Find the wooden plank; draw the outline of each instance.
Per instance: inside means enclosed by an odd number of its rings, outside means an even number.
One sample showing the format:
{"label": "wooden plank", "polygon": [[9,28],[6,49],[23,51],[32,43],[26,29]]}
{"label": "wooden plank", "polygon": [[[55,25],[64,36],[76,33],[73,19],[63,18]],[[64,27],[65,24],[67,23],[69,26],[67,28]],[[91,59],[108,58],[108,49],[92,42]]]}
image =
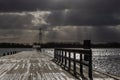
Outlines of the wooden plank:
{"label": "wooden plank", "polygon": [[74,80],[75,78],[67,72],[62,69],[62,68],[58,66],[53,62],[51,60],[54,58],[49,57],[47,54],[38,52],[36,51],[27,51],[25,52],[21,52],[17,54],[13,55],[11,55],[3,57],[0,58],[0,80]]}

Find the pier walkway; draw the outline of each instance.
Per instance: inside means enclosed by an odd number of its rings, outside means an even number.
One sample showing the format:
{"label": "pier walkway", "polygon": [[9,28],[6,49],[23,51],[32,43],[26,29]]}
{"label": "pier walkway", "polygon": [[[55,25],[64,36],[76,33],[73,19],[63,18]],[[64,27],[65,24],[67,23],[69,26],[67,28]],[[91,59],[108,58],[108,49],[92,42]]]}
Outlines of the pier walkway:
{"label": "pier walkway", "polygon": [[[78,80],[76,79],[70,74],[64,70],[59,66],[52,61],[53,58],[51,56],[44,52],[43,54],[43,52],[31,51],[22,51],[24,52],[20,52],[16,54],[12,55],[5,56],[0,58],[0,80]],[[114,79],[109,77],[103,74],[101,74],[97,72],[93,72],[93,80],[116,80]]]}

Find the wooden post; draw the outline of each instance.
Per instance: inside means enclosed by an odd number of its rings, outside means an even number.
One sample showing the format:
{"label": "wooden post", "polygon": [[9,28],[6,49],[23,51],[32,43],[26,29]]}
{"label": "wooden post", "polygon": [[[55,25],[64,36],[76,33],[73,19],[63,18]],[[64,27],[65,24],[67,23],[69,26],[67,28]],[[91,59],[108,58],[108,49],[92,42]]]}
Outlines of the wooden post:
{"label": "wooden post", "polygon": [[76,78],[76,53],[74,51],[73,55],[74,53],[74,66],[73,64],[74,70],[74,75]]}
{"label": "wooden post", "polygon": [[61,61],[61,51],[60,49],[58,53],[59,59],[58,63],[62,62]]}
{"label": "wooden post", "polygon": [[[89,61],[89,65],[88,68],[89,66],[89,71],[88,72],[90,73],[88,73],[90,80],[93,80],[92,75],[92,51],[88,52],[90,53],[84,55],[84,59],[85,61]],[[89,40],[84,40],[84,49],[91,49],[91,41]]]}
{"label": "wooden post", "polygon": [[89,52],[90,56],[89,67],[89,76],[90,80],[93,80],[92,73],[92,51],[90,51],[90,54]]}
{"label": "wooden post", "polygon": [[60,50],[58,50],[58,64],[60,61]]}
{"label": "wooden post", "polygon": [[[90,41],[91,42],[90,40],[84,40],[84,46],[83,44],[84,49],[90,49],[91,47]],[[91,57],[87,54],[84,55],[84,60],[87,61],[91,60],[89,58]]]}
{"label": "wooden post", "polygon": [[60,50],[60,65],[62,61],[62,50]]}
{"label": "wooden post", "polygon": [[54,52],[55,56],[55,62],[57,62],[57,49],[55,49],[55,54]]}
{"label": "wooden post", "polygon": [[83,70],[82,59],[82,54],[80,54],[80,75],[83,76]]}
{"label": "wooden post", "polygon": [[64,60],[63,55],[63,50],[62,53],[62,61],[61,65],[63,65]]}
{"label": "wooden post", "polygon": [[5,52],[3,55],[4,56],[6,56]]}
{"label": "wooden post", "polygon": [[57,49],[56,55],[57,63],[58,61],[58,51]]}
{"label": "wooden post", "polygon": [[69,66],[68,70],[70,73],[71,67],[71,53],[69,51]]}
{"label": "wooden post", "polygon": [[6,54],[9,55],[9,52]]}
{"label": "wooden post", "polygon": [[54,61],[56,58],[56,49],[54,49]]}
{"label": "wooden post", "polygon": [[67,52],[65,50],[65,68],[67,65]]}
{"label": "wooden post", "polygon": [[11,52],[11,56],[12,54],[14,52]]}

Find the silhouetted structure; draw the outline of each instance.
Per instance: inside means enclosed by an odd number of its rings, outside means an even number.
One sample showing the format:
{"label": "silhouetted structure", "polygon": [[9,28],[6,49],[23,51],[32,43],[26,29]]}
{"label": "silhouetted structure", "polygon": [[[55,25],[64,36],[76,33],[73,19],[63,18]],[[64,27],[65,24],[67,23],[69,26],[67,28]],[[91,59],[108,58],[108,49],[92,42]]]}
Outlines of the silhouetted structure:
{"label": "silhouetted structure", "polygon": [[39,32],[39,43],[41,46],[42,42],[42,29],[40,27]]}

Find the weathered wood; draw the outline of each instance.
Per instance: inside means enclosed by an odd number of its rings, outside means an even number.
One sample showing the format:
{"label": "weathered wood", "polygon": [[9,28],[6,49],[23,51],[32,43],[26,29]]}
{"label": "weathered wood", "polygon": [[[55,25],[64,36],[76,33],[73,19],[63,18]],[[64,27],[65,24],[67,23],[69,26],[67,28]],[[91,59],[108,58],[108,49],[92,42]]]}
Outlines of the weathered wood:
{"label": "weathered wood", "polygon": [[82,54],[80,54],[80,75],[83,76],[83,65],[81,64],[82,62]]}
{"label": "weathered wood", "polygon": [[65,50],[65,63],[64,67],[68,66],[67,65],[67,52]]}
{"label": "weathered wood", "polygon": [[69,51],[69,66],[68,70],[70,73],[71,67],[71,53]]}
{"label": "weathered wood", "polygon": [[[92,53],[90,49],[86,49],[82,50],[78,49],[79,50],[75,49],[76,50],[70,49],[55,49],[56,52],[54,53],[61,51],[64,53],[56,54],[58,57],[57,58],[58,60],[60,56],[61,58],[62,58],[62,62],[61,61],[58,63],[62,63],[62,64],[66,70],[66,67],[69,69],[68,70],[70,73],[71,64],[71,60],[73,63],[73,73],[76,78],[77,76],[77,74],[81,74],[79,75],[83,76],[83,65],[87,66],[88,68],[88,75],[90,80],[92,80],[92,58]],[[79,63],[80,65],[80,72],[79,73],[76,71],[76,63]],[[87,60],[83,60],[85,59],[81,56],[85,55],[85,54],[90,57],[91,57],[90,59],[89,57],[89,61]],[[79,54],[80,56],[80,60],[77,60],[76,58],[76,54]],[[71,58],[71,54],[73,53],[73,58]],[[67,51],[69,53],[67,57]],[[66,62],[69,61],[69,63]],[[70,65],[68,67],[67,66],[68,65]],[[61,56],[59,55],[63,55]]]}
{"label": "weathered wood", "polygon": [[62,50],[62,60],[61,65],[63,65],[64,59],[64,57],[63,59],[64,54]]}
{"label": "weathered wood", "polygon": [[91,55],[89,55],[89,78],[92,80],[93,80],[92,74],[93,72],[92,71],[92,51],[89,52]]}
{"label": "weathered wood", "polygon": [[74,59],[74,63],[73,61],[74,64],[73,67],[74,71],[74,75],[76,78],[76,53],[72,53],[75,55],[73,55]]}
{"label": "weathered wood", "polygon": [[52,61],[50,60],[54,59],[48,55],[50,54],[44,52],[42,53],[35,51],[24,51],[26,52],[21,52],[17,54],[5,56],[0,58],[0,80],[74,80],[75,78],[67,72],[62,69],[62,68],[57,65]]}
{"label": "weathered wood", "polygon": [[[86,49],[90,49],[91,47],[91,41],[89,40],[84,40],[83,48]],[[90,55],[86,54],[84,54],[84,60],[86,61],[90,61]],[[89,52],[88,51],[88,53],[89,53]]]}
{"label": "weathered wood", "polygon": [[89,54],[88,51],[89,53],[90,49],[66,49],[60,48],[62,49],[55,49],[57,50],[61,50],[69,52],[73,52],[81,54]]}
{"label": "weathered wood", "polygon": [[[60,61],[58,62],[61,63],[61,59],[58,58],[63,58],[62,61],[63,66],[64,64],[64,68],[66,68],[68,63],[66,62],[69,61],[68,71],[70,72],[71,62],[72,60],[73,62],[73,73],[76,78],[77,73],[76,70],[76,63],[79,63],[80,64],[79,68],[80,66],[80,73],[82,77],[83,75],[83,65],[87,66],[88,68],[88,75],[90,80],[92,80],[92,53],[90,45],[91,47],[90,42],[90,40],[84,40],[84,42],[83,49],[55,49],[55,53],[57,56],[59,56],[54,58],[56,58]],[[80,61],[78,60],[76,60],[76,53],[80,55]],[[64,51],[64,54],[59,53],[60,54],[56,54],[57,53],[60,51]],[[73,59],[70,57],[71,51],[73,54]],[[67,53],[68,51],[69,55],[67,57]],[[83,57],[84,55],[84,59]]]}
{"label": "weathered wood", "polygon": [[[74,52],[69,51],[71,50],[65,49],[55,49],[58,51],[62,51],[61,54],[62,55],[61,58],[62,58],[61,61],[62,65],[63,65],[65,70],[69,71],[69,73],[71,73],[75,77],[81,80],[82,77],[83,79],[84,80],[97,80],[95,79],[100,80],[98,79],[105,80],[119,80],[120,78],[113,77],[108,75],[104,75],[103,73],[97,72],[92,70],[92,52],[90,49],[89,52],[87,51],[89,55],[90,59],[89,57],[89,61],[84,60],[84,55],[83,57],[84,53],[78,52],[80,53],[76,53],[76,51]],[[76,58],[76,54],[79,54],[80,58],[79,60],[77,59]],[[68,52],[68,56],[66,58],[66,52]],[[71,54],[73,54],[73,58],[72,59]],[[68,60],[68,62],[66,65],[66,60]],[[85,51],[81,50],[83,51],[81,52],[87,52]],[[83,66],[87,66],[86,67],[83,68]],[[80,70],[79,72],[77,71]],[[73,49],[72,51],[74,51]],[[79,51],[81,51],[80,49]],[[69,66],[66,66],[67,65]],[[87,67],[87,70],[86,68]]]}

